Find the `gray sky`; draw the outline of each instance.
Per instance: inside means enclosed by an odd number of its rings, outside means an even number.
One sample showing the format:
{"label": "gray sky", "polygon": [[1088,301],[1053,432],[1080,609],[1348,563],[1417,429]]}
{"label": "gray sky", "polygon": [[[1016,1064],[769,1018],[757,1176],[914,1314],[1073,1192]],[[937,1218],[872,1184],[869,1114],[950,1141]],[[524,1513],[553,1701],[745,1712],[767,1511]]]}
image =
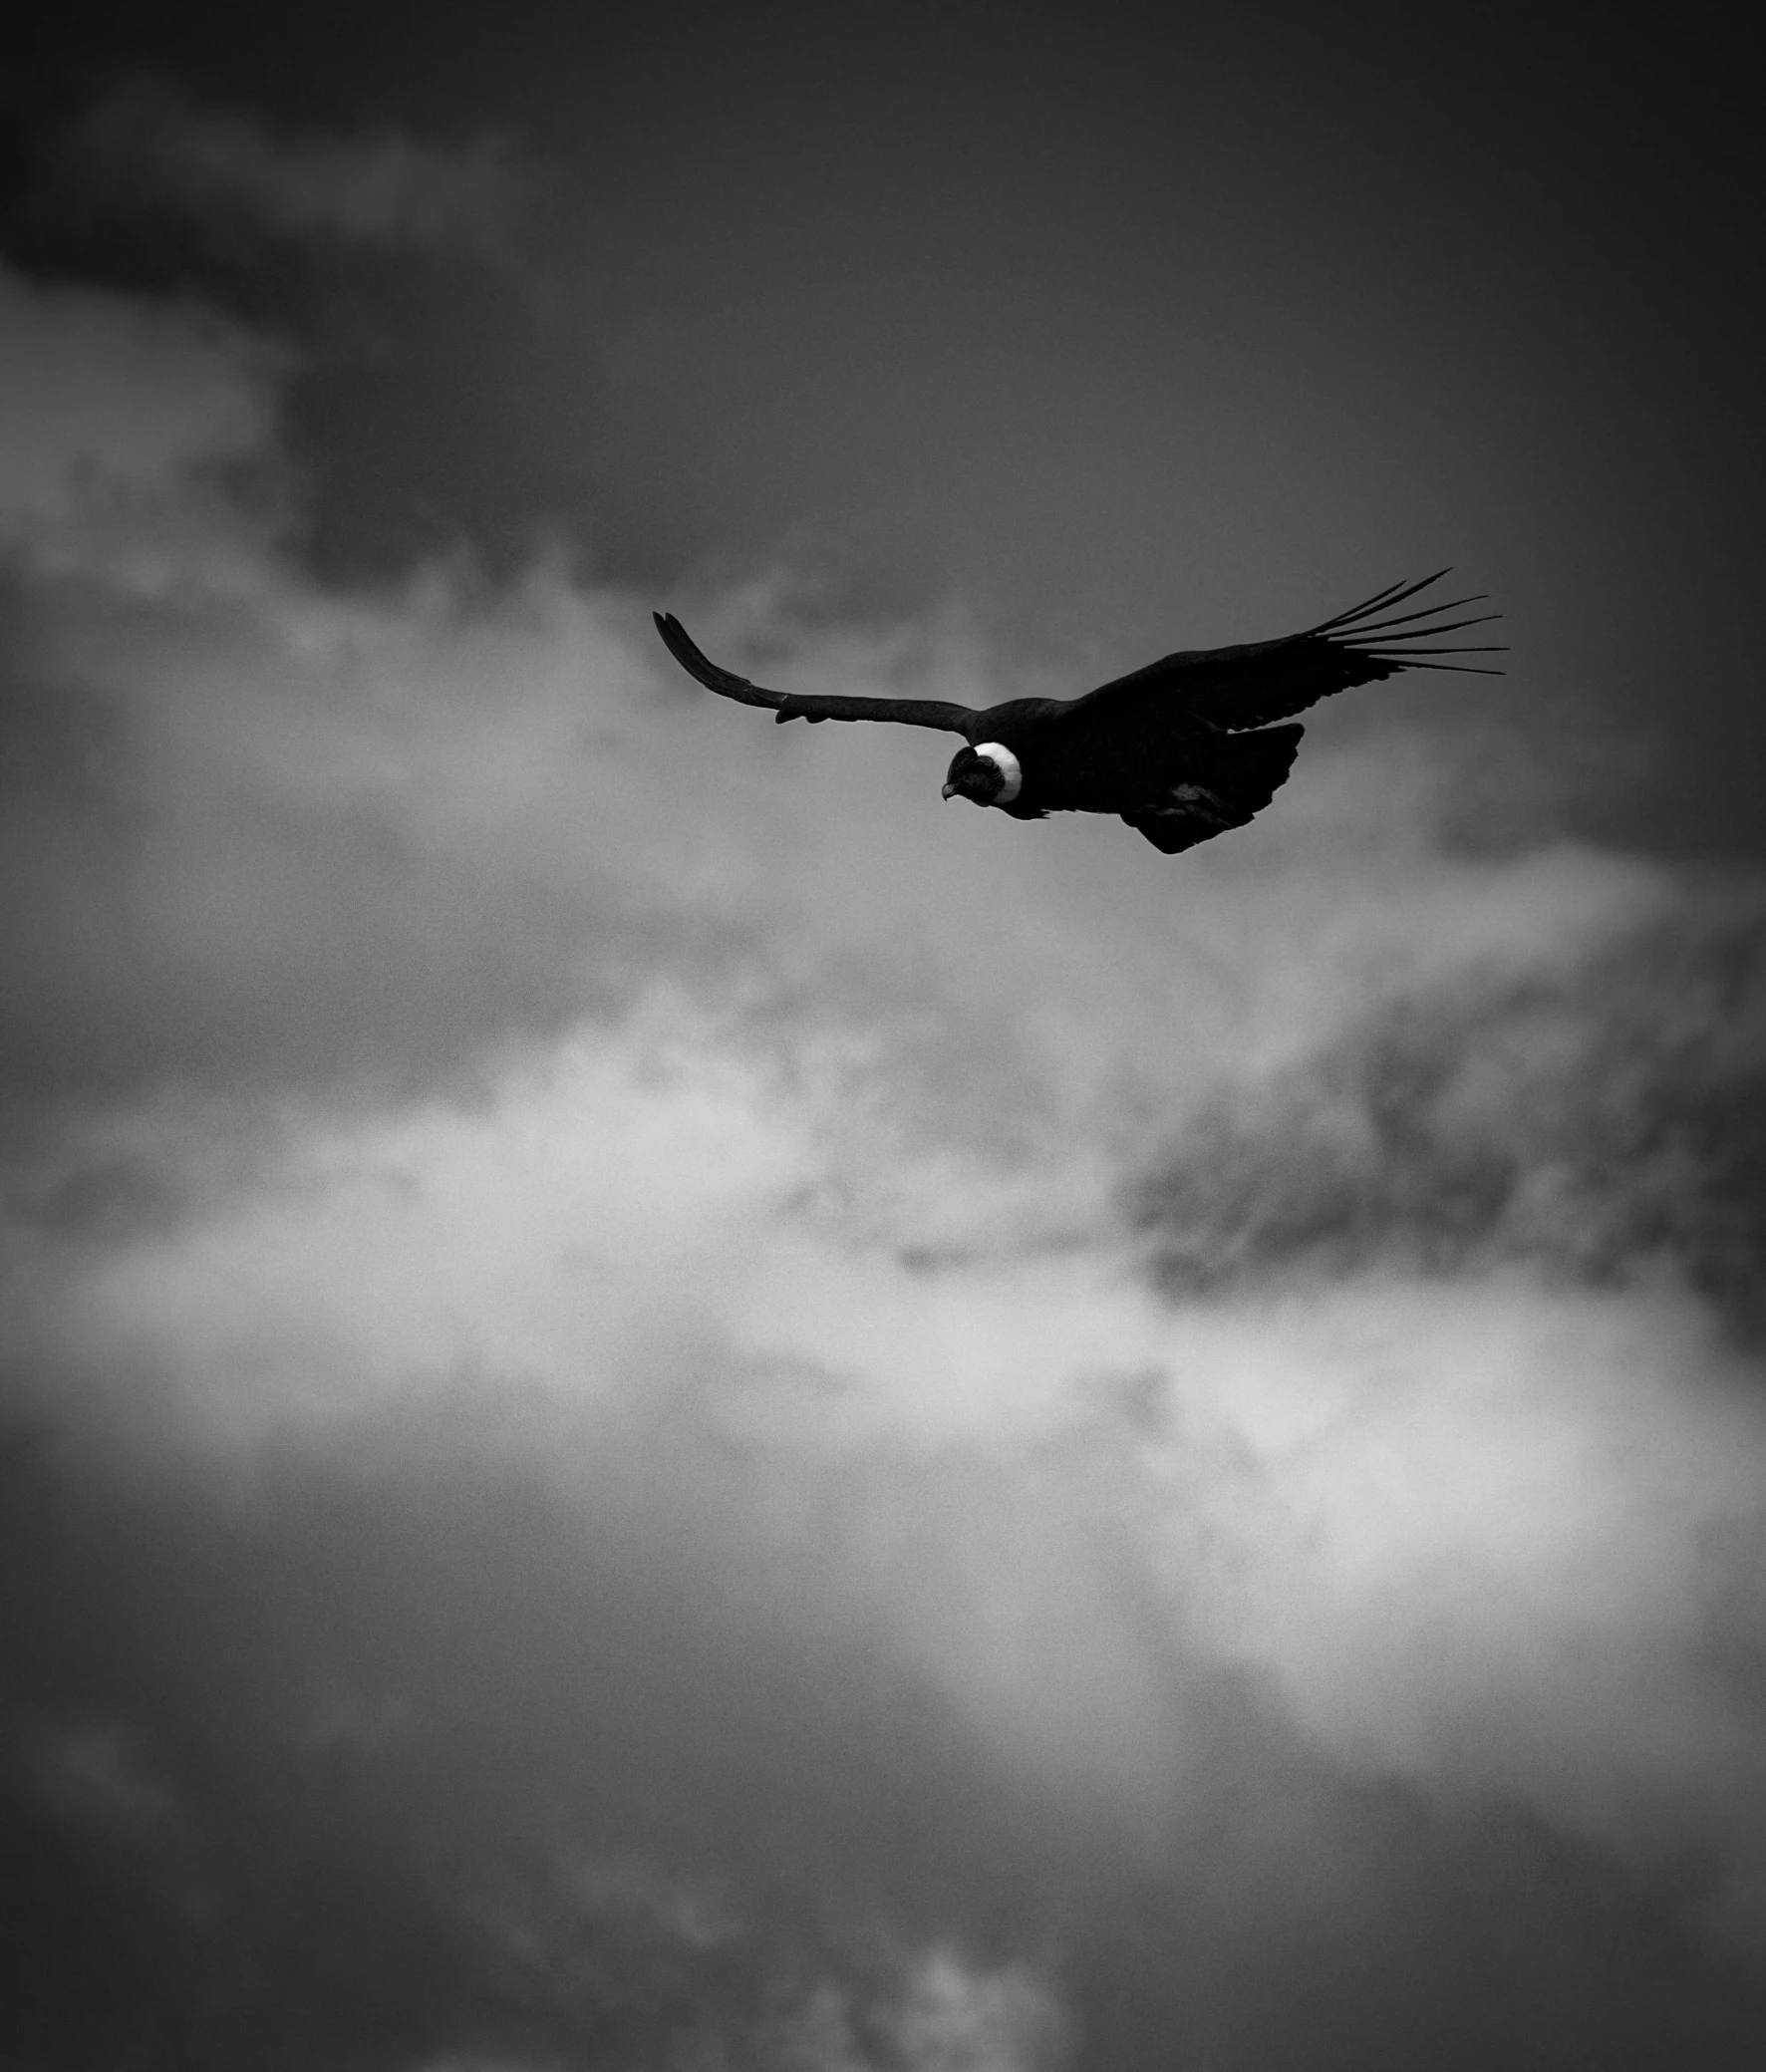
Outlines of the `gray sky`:
{"label": "gray sky", "polygon": [[[1452,49],[1251,13],[1232,34],[1045,15],[1003,44],[962,19],[835,36],[819,18],[564,30],[505,9],[493,19],[314,18],[292,50],[69,17],[19,89],[0,286],[0,1809],[8,2051],[19,2063],[948,2072],[1439,2065],[1755,2066],[1766,2043],[1761,1316],[1762,919],[1744,612],[1755,345],[1722,57],[1470,30]],[[781,729],[700,694],[654,641],[655,604],[771,683],[963,698],[1078,688],[1175,645],[1275,634],[1451,559],[1508,614],[1511,676],[1373,686],[1313,717],[1295,776],[1255,826],[1172,860],[1101,820],[1017,826],[938,798],[944,750],[907,730]]]}

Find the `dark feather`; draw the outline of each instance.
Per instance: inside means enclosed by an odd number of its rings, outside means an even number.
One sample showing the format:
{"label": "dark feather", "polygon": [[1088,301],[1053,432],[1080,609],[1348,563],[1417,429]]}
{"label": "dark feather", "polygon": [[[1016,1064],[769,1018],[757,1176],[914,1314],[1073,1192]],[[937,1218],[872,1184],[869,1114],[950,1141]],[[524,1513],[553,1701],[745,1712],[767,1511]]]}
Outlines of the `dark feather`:
{"label": "dark feather", "polygon": [[967,735],[977,715],[970,709],[953,703],[837,696],[787,694],[765,689],[711,662],[699,649],[673,614],[653,614],[662,638],[678,662],[703,685],[719,695],[745,704],[773,710],[777,725],[801,718],[815,725],[827,720],[887,722]]}
{"label": "dark feather", "polygon": [[1326,632],[1364,619],[1375,610],[1388,610],[1431,586],[1451,570],[1443,569],[1426,578],[1410,583],[1393,585],[1343,612],[1335,615],[1306,630],[1314,634]]}
{"label": "dark feather", "polygon": [[1185,758],[1161,799],[1122,813],[1120,817],[1164,853],[1174,854],[1248,822],[1271,800],[1290,773],[1305,728],[1295,724],[1260,732],[1212,740]]}
{"label": "dark feather", "polygon": [[1443,655],[1503,651],[1497,648],[1442,648],[1422,645],[1438,636],[1498,617],[1496,613],[1469,620],[1442,621],[1438,615],[1477,599],[1467,598],[1394,618],[1375,617],[1441,579],[1445,569],[1419,583],[1395,588],[1308,631],[1271,642],[1212,650],[1179,652],[1107,684],[1075,702],[1075,710],[1089,709],[1113,720],[1129,706],[1150,700],[1172,705],[1205,726],[1238,732],[1297,716],[1326,696],[1414,668],[1461,669],[1469,673],[1501,673],[1432,659]]}

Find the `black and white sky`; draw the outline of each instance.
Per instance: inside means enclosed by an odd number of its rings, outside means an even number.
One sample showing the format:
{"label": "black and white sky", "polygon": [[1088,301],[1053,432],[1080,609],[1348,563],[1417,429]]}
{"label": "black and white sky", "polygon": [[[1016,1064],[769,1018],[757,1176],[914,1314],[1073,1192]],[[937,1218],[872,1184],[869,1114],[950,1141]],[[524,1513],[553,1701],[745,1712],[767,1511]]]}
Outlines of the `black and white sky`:
{"label": "black and white sky", "polygon": [[[1766,2057],[1766,861],[1759,828],[1762,312],[1750,53],[1709,21],[1313,9],[480,10],[317,5],[280,24],[170,9],[47,14],[0,89],[0,2064],[42,2072],[263,2066],[294,2072],[1283,2072],[1290,2067],[1756,2068]],[[655,642],[650,610],[677,609],[714,654],[774,684],[964,699],[1077,691],[1172,648],[1274,636],[1446,563],[1505,612],[1509,674],[1369,686],[1313,715],[1295,776],[1254,826],[1174,860],[1100,819],[1019,825],[938,797],[948,743],[900,729],[781,729],[700,692]]]}

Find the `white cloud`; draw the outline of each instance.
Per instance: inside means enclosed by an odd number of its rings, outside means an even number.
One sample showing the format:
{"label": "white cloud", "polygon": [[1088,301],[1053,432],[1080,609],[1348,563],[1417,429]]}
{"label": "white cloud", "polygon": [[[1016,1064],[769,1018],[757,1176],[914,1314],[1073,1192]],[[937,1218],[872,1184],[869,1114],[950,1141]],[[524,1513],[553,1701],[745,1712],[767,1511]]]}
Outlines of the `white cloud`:
{"label": "white cloud", "polygon": [[[354,1420],[483,1379],[551,1404],[512,1445],[593,1507],[635,1421],[742,1460],[712,1536],[779,1614],[876,1629],[1013,1763],[1141,1815],[1174,1804],[1162,1650],[1257,1671],[1300,1727],[1353,1772],[1405,1774],[1453,1798],[1500,1793],[1649,1865],[1662,1825],[1733,1853],[1732,1883],[1766,1868],[1766,1839],[1733,1820],[1766,1789],[1757,1717],[1708,1649],[1728,1564],[1757,1538],[1766,1431],[1757,1375],[1685,1297],[1541,1288],[1517,1273],[1428,1287],[1375,1273],[1320,1292],[1171,1308],[1144,1287],[1085,1176],[1044,1155],[1031,1176],[871,1125],[845,1069],[779,1068],[732,1034],[662,999],[608,1035],[583,1034],[473,1106],[299,1127],[281,1158],[170,1227],[71,1262],[39,1247],[19,1260],[24,1346],[136,1395],[155,1375],[203,1444],[254,1445],[292,1423],[347,1447]],[[652,1495],[661,1517],[705,1513],[699,1469],[664,1472]],[[1153,1642],[1112,1571],[1126,1551],[1169,1622]],[[913,1256],[927,1199],[957,1251],[930,1270]],[[1038,1216],[1063,1196],[1084,1242],[1045,1249]],[[1766,1635],[1743,1620],[1728,1644],[1757,1651]],[[832,1491],[843,1521],[830,1539],[821,1504]]]}
{"label": "white cloud", "polygon": [[896,2025],[901,2054],[913,2072],[1030,2072],[1053,2062],[1061,2041],[1060,2019],[1046,1992],[1025,1967],[1011,1966],[992,1973],[973,1971],[948,1949],[932,1950],[917,1968]]}

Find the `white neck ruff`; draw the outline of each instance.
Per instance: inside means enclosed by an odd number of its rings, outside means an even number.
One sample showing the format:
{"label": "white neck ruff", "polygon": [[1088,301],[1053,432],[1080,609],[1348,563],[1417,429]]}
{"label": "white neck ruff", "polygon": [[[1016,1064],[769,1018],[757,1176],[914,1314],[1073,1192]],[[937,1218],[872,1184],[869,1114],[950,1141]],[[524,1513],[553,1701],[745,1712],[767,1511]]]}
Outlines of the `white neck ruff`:
{"label": "white neck ruff", "polygon": [[991,760],[1001,772],[1004,779],[1003,788],[990,803],[997,805],[1007,804],[1015,800],[1022,790],[1023,777],[1022,766],[1018,758],[1010,748],[1001,742],[991,741],[976,744],[974,752]]}

